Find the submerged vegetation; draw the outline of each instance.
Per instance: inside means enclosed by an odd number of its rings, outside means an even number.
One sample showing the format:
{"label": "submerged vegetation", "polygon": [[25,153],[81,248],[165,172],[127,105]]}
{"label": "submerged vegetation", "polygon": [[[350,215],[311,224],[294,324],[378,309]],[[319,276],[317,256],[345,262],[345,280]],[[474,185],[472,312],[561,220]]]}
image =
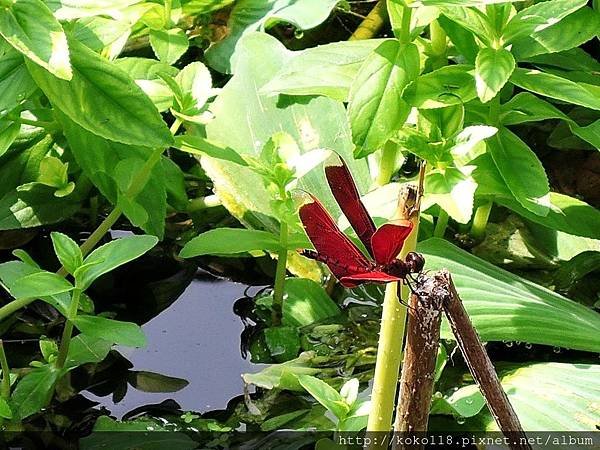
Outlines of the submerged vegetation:
{"label": "submerged vegetation", "polygon": [[[328,445],[335,432],[391,429],[409,286],[403,285],[398,301],[396,283],[342,287],[325,265],[297,251],[314,248],[297,213],[300,206],[312,194],[359,247],[364,240],[354,232],[329,187],[323,168],[342,157],[376,226],[398,219],[398,198],[409,183],[418,182],[421,164],[426,162],[420,214],[400,255],[416,250],[425,257],[427,271],[447,268],[525,431],[595,431],[600,423],[600,195],[600,63],[598,57],[600,2],[583,0],[382,0],[378,1],[294,0],[8,0],[0,1],[0,285],[0,421],[4,431],[49,432],[27,438],[60,447],[80,438],[82,448],[154,448],[151,433],[101,433],[105,431],[170,431],[169,441],[178,448],[254,446],[267,449],[295,439],[295,448]],[[129,385],[142,391],[172,393],[195,381],[131,369],[126,350],[145,346],[143,324],[171,306],[198,271],[258,287],[258,294],[240,299],[233,308],[245,325],[242,335],[217,343],[199,327],[197,340],[207,346],[239,346],[250,361],[262,365],[243,375],[238,394],[223,410],[183,410],[173,401],[134,410],[121,419],[85,400],[85,392],[121,399]],[[433,432],[487,431],[498,429],[463,359],[447,323],[443,322],[428,427]],[[274,430],[319,430],[327,433],[284,436],[267,439]],[[198,372],[210,371],[215,361],[194,361]]]}

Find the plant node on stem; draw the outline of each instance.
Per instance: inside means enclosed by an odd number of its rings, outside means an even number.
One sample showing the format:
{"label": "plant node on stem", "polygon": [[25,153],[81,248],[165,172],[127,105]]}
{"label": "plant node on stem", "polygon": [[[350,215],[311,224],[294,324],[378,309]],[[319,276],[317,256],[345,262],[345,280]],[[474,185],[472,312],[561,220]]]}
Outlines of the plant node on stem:
{"label": "plant node on stem", "polygon": [[59,369],[63,368],[67,358],[69,348],[73,330],[73,322],[77,315],[79,302],[82,290],[76,288],[73,292],[70,305],[69,306],[68,315],[63,332],[60,344],[59,351],[56,363],[56,367]]}

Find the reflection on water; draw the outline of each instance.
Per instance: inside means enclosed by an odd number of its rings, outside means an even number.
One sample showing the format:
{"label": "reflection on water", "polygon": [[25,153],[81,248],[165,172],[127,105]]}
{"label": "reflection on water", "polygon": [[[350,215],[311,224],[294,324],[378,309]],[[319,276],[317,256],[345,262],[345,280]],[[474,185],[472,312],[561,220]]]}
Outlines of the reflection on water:
{"label": "reflection on water", "polygon": [[178,402],[183,410],[204,411],[224,408],[229,400],[243,392],[241,373],[260,370],[257,366],[241,358],[240,350],[240,334],[244,327],[241,321],[232,311],[233,303],[244,294],[245,285],[223,280],[194,280],[174,303],[143,326],[148,342],[147,347],[142,349],[119,348],[119,351],[134,364],[133,370],[149,371],[189,380],[189,385],[176,393],[144,393],[129,387],[126,396],[116,404],[112,402],[111,396],[98,397],[88,392],[82,393],[90,399],[96,401],[111,411],[113,415],[119,418],[132,409],[146,404],[157,403],[170,398]]}

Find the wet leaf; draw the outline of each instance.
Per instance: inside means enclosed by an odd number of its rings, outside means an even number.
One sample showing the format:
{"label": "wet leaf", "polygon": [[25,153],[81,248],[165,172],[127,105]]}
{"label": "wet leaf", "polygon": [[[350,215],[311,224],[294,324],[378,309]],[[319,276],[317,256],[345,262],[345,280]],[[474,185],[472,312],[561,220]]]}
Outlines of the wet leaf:
{"label": "wet leaf", "polygon": [[144,392],[157,393],[165,393],[176,392],[186,387],[190,383],[186,380],[180,378],[172,377],[157,373],[145,371],[129,371],[127,377],[128,383],[136,389]]}

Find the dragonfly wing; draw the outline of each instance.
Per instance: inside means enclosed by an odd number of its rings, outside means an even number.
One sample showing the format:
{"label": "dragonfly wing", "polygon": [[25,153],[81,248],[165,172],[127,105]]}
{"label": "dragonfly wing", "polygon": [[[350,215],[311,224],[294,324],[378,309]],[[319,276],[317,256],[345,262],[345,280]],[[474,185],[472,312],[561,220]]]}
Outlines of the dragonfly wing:
{"label": "dragonfly wing", "polygon": [[374,257],[371,245],[371,239],[376,230],[375,224],[370,216],[361,200],[357,187],[348,168],[341,158],[339,158],[340,165],[331,165],[325,167],[325,173],[331,190],[333,195],[347,219],[370,254]]}
{"label": "dragonfly wing", "polygon": [[407,221],[405,225],[386,224],[380,227],[374,234],[371,239],[374,258],[377,264],[382,265],[388,264],[396,258],[400,252],[405,241],[413,228],[412,223]]}
{"label": "dragonfly wing", "polygon": [[332,218],[323,206],[315,197],[311,195],[312,201],[301,206],[299,210],[300,217],[307,234],[321,258],[327,265],[336,278],[340,279],[346,276],[369,270],[372,264],[357,247],[338,227]]}

